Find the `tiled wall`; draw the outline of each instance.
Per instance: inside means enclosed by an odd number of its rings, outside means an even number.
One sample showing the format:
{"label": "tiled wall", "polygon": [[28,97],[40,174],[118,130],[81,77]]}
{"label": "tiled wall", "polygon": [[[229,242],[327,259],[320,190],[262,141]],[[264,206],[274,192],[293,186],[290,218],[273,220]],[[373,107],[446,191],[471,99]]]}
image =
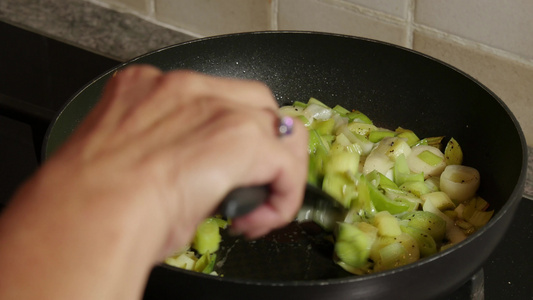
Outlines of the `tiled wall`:
{"label": "tiled wall", "polygon": [[309,30],[340,33],[361,36],[393,43],[423,52],[447,62],[463,70],[479,80],[500,96],[519,120],[529,145],[533,145],[533,59],[533,0],[502,1],[498,0],[326,0],[88,0],[122,11],[132,12],[150,21],[199,37],[235,32],[263,30]]}

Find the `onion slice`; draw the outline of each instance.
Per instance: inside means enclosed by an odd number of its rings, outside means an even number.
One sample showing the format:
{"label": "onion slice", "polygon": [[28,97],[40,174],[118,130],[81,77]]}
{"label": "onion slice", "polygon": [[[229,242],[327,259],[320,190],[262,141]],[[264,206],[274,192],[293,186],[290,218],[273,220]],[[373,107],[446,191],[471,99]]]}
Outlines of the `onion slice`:
{"label": "onion slice", "polygon": [[453,200],[459,203],[474,197],[480,183],[480,173],[474,168],[461,165],[448,165],[440,176],[440,189],[444,192]]}
{"label": "onion slice", "polygon": [[[409,168],[413,173],[419,173],[423,172],[426,179],[430,176],[438,176],[442,173],[446,166],[444,159],[444,154],[438,149],[434,147],[425,145],[420,145],[412,148],[410,155],[406,157]],[[420,158],[420,154],[426,151],[437,157],[441,160],[436,164],[430,164],[422,159]]]}

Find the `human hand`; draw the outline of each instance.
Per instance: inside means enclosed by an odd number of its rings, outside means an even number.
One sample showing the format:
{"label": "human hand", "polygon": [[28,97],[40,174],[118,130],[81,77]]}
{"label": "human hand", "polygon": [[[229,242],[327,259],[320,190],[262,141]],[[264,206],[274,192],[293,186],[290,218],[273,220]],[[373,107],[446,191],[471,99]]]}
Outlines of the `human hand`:
{"label": "human hand", "polygon": [[[270,184],[272,194],[267,203],[248,215],[233,221],[233,229],[253,239],[290,221],[300,205],[307,167],[306,131],[298,121],[293,134],[279,139],[277,129],[277,104],[266,86],[261,83],[209,77],[186,71],[163,73],[151,67],[137,66],[122,71],[109,83],[100,102],[66,146],[60,151],[55,159],[65,160],[78,171],[87,170],[94,173],[89,181],[100,186],[96,190],[107,189],[114,202],[126,197],[131,204],[134,199],[159,209],[159,217],[166,222],[169,243],[164,247],[171,249],[191,239],[196,225],[213,211],[222,197],[235,187]],[[84,187],[82,182],[76,185]]]}
{"label": "human hand", "polygon": [[[71,137],[16,193],[0,219],[0,277],[4,278],[0,290],[0,298],[15,295],[56,299],[84,296],[88,299],[131,298],[142,294],[142,287],[153,265],[191,240],[199,223],[213,212],[223,197],[234,188],[270,184],[272,194],[266,203],[248,215],[234,220],[233,229],[253,239],[292,220],[302,201],[307,168],[307,132],[301,123],[296,122],[292,134],[279,138],[277,105],[267,87],[257,82],[218,78],[185,71],[164,73],[150,66],[133,66],[121,70],[108,84],[100,101]],[[31,290],[26,288],[27,282],[33,282]]]}

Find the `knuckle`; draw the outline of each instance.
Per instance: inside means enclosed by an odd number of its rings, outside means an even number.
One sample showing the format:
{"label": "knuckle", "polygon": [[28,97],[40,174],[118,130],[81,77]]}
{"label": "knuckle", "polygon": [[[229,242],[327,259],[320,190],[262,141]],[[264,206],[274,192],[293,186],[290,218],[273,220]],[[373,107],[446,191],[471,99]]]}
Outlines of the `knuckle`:
{"label": "knuckle", "polygon": [[248,137],[256,137],[261,135],[261,129],[258,123],[250,116],[246,114],[234,112],[229,110],[220,113],[220,119],[223,126],[227,131],[230,134],[240,138],[241,139],[245,139]]}
{"label": "knuckle", "polygon": [[238,132],[242,134],[253,132],[258,129],[258,123],[250,114],[246,112],[236,108],[231,104],[224,101],[219,101],[210,98],[206,98],[205,101],[209,102],[209,105],[212,111],[213,116],[211,121],[219,122],[221,129],[233,131]]}
{"label": "knuckle", "polygon": [[265,83],[260,81],[253,80],[248,83],[258,92],[271,95],[272,93],[270,89]]}
{"label": "knuckle", "polygon": [[170,88],[181,92],[184,94],[196,92],[201,91],[204,85],[201,75],[193,71],[183,70],[168,72],[163,75],[159,81],[159,85],[166,88]]}
{"label": "knuckle", "polygon": [[278,104],[274,97],[272,90],[263,82],[257,81],[251,81],[250,84],[252,88],[256,93],[256,94],[260,96],[258,98],[264,99],[265,103],[268,103],[272,109],[278,109]]}
{"label": "knuckle", "polygon": [[174,71],[165,73],[163,77],[164,77],[164,79],[172,82],[187,83],[197,80],[197,74],[191,71],[182,70],[178,70],[180,71]]}
{"label": "knuckle", "polygon": [[160,70],[155,67],[148,65],[134,65],[123,69],[117,72],[113,77],[117,80],[123,80],[127,81],[134,80],[138,80],[144,78],[145,74],[160,74],[161,72]]}

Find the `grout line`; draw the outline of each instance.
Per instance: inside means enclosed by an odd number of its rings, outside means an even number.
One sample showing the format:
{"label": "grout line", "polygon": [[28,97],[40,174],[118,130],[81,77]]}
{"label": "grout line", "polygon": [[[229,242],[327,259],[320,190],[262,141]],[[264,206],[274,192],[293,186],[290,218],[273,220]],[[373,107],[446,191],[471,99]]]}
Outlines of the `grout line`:
{"label": "grout line", "polygon": [[173,25],[160,21],[155,18],[148,18],[142,15],[138,15],[134,13],[133,14],[144,20],[168,29],[174,30],[190,36],[194,38],[202,38],[207,36],[200,34],[197,33],[181,27]]}
{"label": "grout line", "polygon": [[[392,24],[406,27],[405,45],[412,50],[414,46],[414,33],[417,31],[433,35],[439,38],[447,40],[472,49],[476,49],[491,54],[522,64],[526,66],[533,67],[533,59],[528,59],[514,53],[483,44],[424,25],[416,23],[414,19],[415,12],[416,0],[408,0],[407,20],[395,16],[341,0],[318,0],[321,2],[343,9],[350,10],[375,19]],[[118,11],[134,15],[144,20],[168,29],[175,30],[195,38],[201,38],[205,36],[184,28],[159,21],[156,17],[155,0],[149,0],[151,5],[150,8],[151,11],[148,16],[123,5],[112,5],[108,3],[97,0],[85,0],[99,6]],[[271,0],[271,16],[270,25],[272,30],[279,30],[278,18],[279,12],[279,0]]]}
{"label": "grout line", "polygon": [[406,40],[405,42],[407,47],[413,49],[414,45],[414,33],[417,31],[423,32],[435,35],[438,38],[444,39],[472,49],[477,49],[486,53],[495,55],[500,57],[529,67],[533,67],[533,59],[525,58],[517,54],[491,46],[479,43],[469,39],[464,38],[427,26],[415,23],[415,16],[416,0],[408,0],[407,20],[392,15],[367,8],[351,3],[345,1],[347,0],[318,0],[318,1],[344,9],[356,12],[366,16],[374,18],[377,20],[400,26],[406,26]]}
{"label": "grout line", "polygon": [[347,10],[361,14],[368,17],[374,18],[378,20],[396,25],[405,26],[405,19],[386,13],[371,9],[352,3],[348,2],[344,0],[317,0],[320,2],[337,7],[338,8]]}
{"label": "grout line", "polygon": [[148,16],[154,18],[155,18],[156,10],[155,0],[145,0],[148,1]]}
{"label": "grout line", "polygon": [[407,49],[408,48],[413,49],[414,45],[414,23],[415,7],[416,3],[415,0],[408,0],[406,3],[406,37],[405,41]]}
{"label": "grout line", "polygon": [[270,6],[270,29],[273,30],[279,30],[278,20],[279,10],[279,1],[277,0],[272,0]]}
{"label": "grout line", "polygon": [[472,40],[455,35],[424,25],[413,23],[413,32],[418,31],[423,33],[430,34],[440,39],[446,40],[460,45],[468,48],[475,49],[482,51],[486,53],[495,55],[512,61],[526,66],[533,67],[533,59],[525,58],[517,54],[491,46],[484,44],[476,42]]}
{"label": "grout line", "polygon": [[93,4],[112,10],[120,12],[126,12],[127,8],[122,5],[112,4],[106,2],[102,2],[98,0],[84,0],[86,1]]}
{"label": "grout line", "polygon": [[127,13],[135,16],[141,19],[159,26],[169,29],[177,31],[190,36],[194,38],[201,38],[206,36],[191,31],[184,28],[166,23],[158,20],[156,16],[155,4],[153,0],[150,0],[152,3],[151,9],[153,10],[153,15],[146,15],[139,12],[126,6],[122,5],[112,5],[108,3],[97,0],[84,0],[96,5],[122,13]]}
{"label": "grout line", "polygon": [[168,29],[174,30],[190,36],[194,38],[202,38],[207,36],[200,34],[197,33],[181,27],[169,24],[158,20],[154,18],[146,18],[141,15],[142,16],[137,16],[144,20]]}

